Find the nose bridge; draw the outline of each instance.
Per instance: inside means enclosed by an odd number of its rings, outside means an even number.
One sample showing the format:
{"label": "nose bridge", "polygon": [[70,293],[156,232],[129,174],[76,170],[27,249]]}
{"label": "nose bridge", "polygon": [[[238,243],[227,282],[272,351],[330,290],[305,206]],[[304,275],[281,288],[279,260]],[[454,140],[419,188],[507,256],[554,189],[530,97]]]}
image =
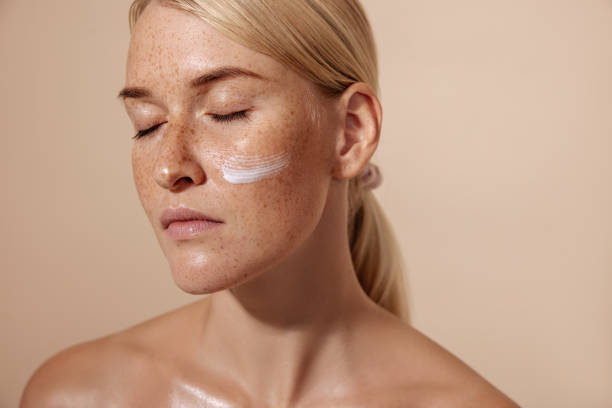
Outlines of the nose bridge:
{"label": "nose bridge", "polygon": [[205,182],[205,176],[204,172],[192,150],[194,139],[194,129],[187,125],[180,123],[169,121],[161,138],[155,161],[153,177],[160,186],[166,189],[175,190],[181,186],[191,183],[196,185]]}

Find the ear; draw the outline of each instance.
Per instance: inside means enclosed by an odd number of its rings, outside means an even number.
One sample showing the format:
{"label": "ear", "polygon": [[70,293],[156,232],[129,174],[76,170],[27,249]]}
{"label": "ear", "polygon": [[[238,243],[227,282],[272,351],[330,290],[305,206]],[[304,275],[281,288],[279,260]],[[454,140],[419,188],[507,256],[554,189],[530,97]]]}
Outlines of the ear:
{"label": "ear", "polygon": [[374,92],[367,84],[359,82],[353,84],[345,90],[338,100],[342,126],[337,135],[335,157],[336,161],[333,171],[333,176],[338,179],[350,179],[359,175],[374,153],[378,144],[382,122],[382,108],[379,100]]}

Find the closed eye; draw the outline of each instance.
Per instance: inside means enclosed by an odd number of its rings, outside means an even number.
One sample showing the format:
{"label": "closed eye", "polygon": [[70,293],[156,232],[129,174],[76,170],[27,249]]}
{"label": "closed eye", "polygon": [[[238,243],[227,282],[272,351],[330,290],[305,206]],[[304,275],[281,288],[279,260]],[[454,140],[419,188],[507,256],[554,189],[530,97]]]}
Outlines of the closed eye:
{"label": "closed eye", "polygon": [[224,123],[230,122],[235,120],[246,119],[248,110],[249,109],[241,111],[232,113],[223,115],[224,114],[209,114],[214,121],[219,122],[226,122]]}
{"label": "closed eye", "polygon": [[[242,119],[246,119],[248,110],[249,109],[241,111],[235,112],[228,114],[209,114],[213,120],[217,122],[226,123],[237,120]],[[160,123],[147,129],[139,131],[133,138],[137,140],[145,136],[150,133],[154,132],[154,131],[164,123]]]}
{"label": "closed eye", "polygon": [[137,140],[154,131],[164,123],[160,123],[158,124],[153,126],[149,128],[144,130],[138,131],[138,133],[132,137],[132,138]]}

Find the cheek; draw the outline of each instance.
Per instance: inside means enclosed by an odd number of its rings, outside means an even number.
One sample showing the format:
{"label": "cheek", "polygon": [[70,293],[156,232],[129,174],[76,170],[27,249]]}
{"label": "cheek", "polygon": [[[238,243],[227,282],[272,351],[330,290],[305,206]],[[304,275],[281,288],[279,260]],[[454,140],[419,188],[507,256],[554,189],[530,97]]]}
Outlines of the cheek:
{"label": "cheek", "polygon": [[247,266],[256,272],[283,259],[298,248],[315,231],[326,203],[325,183],[318,177],[306,178],[289,167],[277,177],[247,185],[241,185],[244,191],[236,194],[231,201],[240,204],[233,210],[238,218],[235,224],[237,228],[233,237],[231,247],[237,249],[243,266]]}
{"label": "cheek", "polygon": [[281,172],[289,166],[289,154],[285,152],[274,154],[262,157],[258,156],[233,156],[223,161],[220,167],[224,178],[228,183],[236,184],[253,183],[265,179],[273,177]]}
{"label": "cheek", "polygon": [[132,172],[136,190],[140,201],[147,215],[150,215],[150,206],[154,199],[153,195],[154,187],[151,183],[153,181],[151,176],[152,168],[152,162],[150,154],[146,149],[141,146],[134,145],[132,149]]}
{"label": "cheek", "polygon": [[327,191],[330,178],[326,169],[326,164],[319,141],[312,135],[295,134],[288,138],[291,143],[281,147],[289,159],[284,168],[271,178],[250,183],[236,184],[231,187],[232,196],[229,202],[235,203],[236,207],[233,212],[241,219],[236,223],[244,228],[239,240],[245,245],[254,246],[261,252],[290,250],[310,235],[318,223],[327,199]]}

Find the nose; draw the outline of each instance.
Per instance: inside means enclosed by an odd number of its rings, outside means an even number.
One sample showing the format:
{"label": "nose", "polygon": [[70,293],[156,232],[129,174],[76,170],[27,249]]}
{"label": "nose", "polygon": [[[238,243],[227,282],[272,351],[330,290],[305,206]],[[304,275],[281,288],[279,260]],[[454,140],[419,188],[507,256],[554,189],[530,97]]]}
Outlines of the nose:
{"label": "nose", "polygon": [[202,185],[206,180],[206,174],[194,154],[193,137],[194,132],[190,129],[183,127],[174,127],[168,123],[166,131],[161,139],[153,171],[153,177],[159,186],[174,192],[182,191],[192,185]]}

